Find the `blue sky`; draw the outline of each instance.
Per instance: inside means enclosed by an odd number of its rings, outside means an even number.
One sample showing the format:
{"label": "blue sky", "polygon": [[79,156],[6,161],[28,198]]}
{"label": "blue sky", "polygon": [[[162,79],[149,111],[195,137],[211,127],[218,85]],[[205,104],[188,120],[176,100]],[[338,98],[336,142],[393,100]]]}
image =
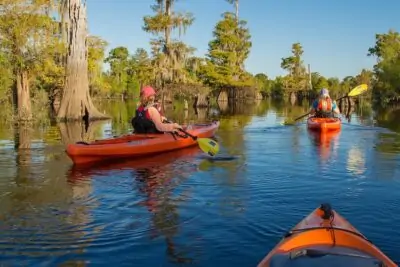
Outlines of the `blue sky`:
{"label": "blue sky", "polygon": [[[302,1],[296,0],[277,1],[269,0],[240,0],[239,16],[248,22],[253,44],[250,55],[246,62],[246,69],[254,74],[262,72],[273,78],[278,75],[284,75],[285,71],[280,68],[281,58],[290,55],[292,43],[299,42],[304,46],[304,62],[311,65],[311,71],[316,71],[326,76],[343,78],[348,75],[356,75],[364,68],[372,68],[376,59],[367,57],[368,48],[374,45],[375,33],[384,33],[391,29],[400,30],[400,21],[398,13],[400,9],[400,0],[375,1],[369,0],[336,0],[328,1],[306,0]],[[151,15],[152,11],[150,7],[155,1],[151,0],[87,0],[88,8],[89,32],[93,35],[98,35],[109,42],[108,49],[118,46],[126,46],[133,53],[139,46],[150,51],[149,41],[153,36],[142,30],[144,15]],[[202,56],[207,52],[209,42],[212,38],[212,32],[216,23],[221,19],[221,14],[226,11],[234,11],[234,7],[230,5],[224,0],[178,0],[175,6],[176,11],[183,10],[193,13],[195,20],[193,24],[181,38],[186,43],[197,48],[195,55]]]}

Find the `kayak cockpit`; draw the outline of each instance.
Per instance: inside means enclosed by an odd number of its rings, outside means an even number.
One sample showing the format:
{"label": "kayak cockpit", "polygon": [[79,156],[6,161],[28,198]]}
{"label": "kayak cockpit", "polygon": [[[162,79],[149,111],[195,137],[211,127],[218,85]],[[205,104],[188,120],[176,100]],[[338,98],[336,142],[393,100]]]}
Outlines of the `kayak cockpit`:
{"label": "kayak cockpit", "polygon": [[378,259],[364,252],[355,249],[337,246],[314,246],[312,247],[300,249],[286,253],[282,253],[276,254],[271,258],[269,266],[272,267],[341,267],[384,267],[385,265]]}

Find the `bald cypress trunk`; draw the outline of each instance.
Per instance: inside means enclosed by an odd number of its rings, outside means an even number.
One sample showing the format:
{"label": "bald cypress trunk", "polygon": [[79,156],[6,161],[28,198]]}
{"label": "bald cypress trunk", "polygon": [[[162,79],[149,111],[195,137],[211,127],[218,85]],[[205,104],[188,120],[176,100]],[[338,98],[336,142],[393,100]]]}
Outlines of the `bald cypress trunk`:
{"label": "bald cypress trunk", "polygon": [[28,72],[24,70],[21,70],[16,73],[16,88],[17,104],[18,116],[18,120],[23,121],[28,121],[32,119],[31,101],[30,94],[30,87],[29,83]]}
{"label": "bald cypress trunk", "polygon": [[60,107],[57,116],[60,121],[72,121],[83,120],[87,121],[99,119],[106,119],[108,117],[97,110],[93,103],[89,92],[88,71],[87,44],[86,40],[87,36],[86,5],[82,5],[80,0],[67,0],[66,4],[68,16],[68,21],[65,22],[65,26],[67,27],[66,36],[68,51],[66,57],[66,70],[65,87],[63,93]]}

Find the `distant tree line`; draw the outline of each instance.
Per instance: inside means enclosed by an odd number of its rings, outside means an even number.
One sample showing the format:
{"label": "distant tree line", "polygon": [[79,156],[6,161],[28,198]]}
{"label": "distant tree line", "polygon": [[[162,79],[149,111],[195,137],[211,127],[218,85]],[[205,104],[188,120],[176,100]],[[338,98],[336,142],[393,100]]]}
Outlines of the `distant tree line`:
{"label": "distant tree line", "polygon": [[[140,48],[133,52],[124,47],[114,47],[106,54],[108,43],[100,37],[88,35],[86,28],[86,6],[79,0],[41,0],[37,1],[17,0],[3,0],[0,9],[0,102],[15,107],[12,117],[17,120],[31,120],[33,112],[32,105],[51,106],[59,119],[79,120],[86,116],[93,119],[106,117],[96,110],[90,97],[114,97],[137,96],[141,85],[152,84],[170,99],[179,96],[187,97],[215,95],[227,88],[238,88],[255,91],[267,97],[281,98],[290,93],[312,94],[324,87],[329,88],[333,95],[342,95],[358,84],[365,83],[371,85],[373,99],[379,103],[384,104],[400,101],[400,37],[398,32],[391,30],[386,33],[377,34],[375,45],[369,49],[368,56],[375,56],[377,61],[372,70],[363,70],[355,77],[349,76],[341,80],[334,77],[324,77],[317,72],[309,73],[302,59],[304,50],[299,42],[292,45],[292,55],[282,59],[281,66],[288,74],[271,79],[265,74],[261,73],[254,75],[246,71],[244,64],[249,55],[252,45],[250,31],[245,21],[239,17],[239,0],[226,0],[234,6],[234,12],[223,12],[221,20],[216,23],[207,53],[203,58],[192,55],[196,49],[185,44],[179,38],[196,20],[190,12],[177,12],[174,8],[175,0],[156,0],[152,6],[153,14],[143,17],[143,30],[152,35],[150,52]],[[103,66],[106,62],[110,68],[105,72]]]}

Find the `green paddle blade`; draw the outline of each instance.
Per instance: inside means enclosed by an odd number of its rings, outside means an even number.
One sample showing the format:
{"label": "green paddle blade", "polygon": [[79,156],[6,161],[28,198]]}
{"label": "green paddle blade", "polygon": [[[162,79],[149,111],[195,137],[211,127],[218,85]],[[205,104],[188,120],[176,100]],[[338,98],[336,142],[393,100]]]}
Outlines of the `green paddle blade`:
{"label": "green paddle blade", "polygon": [[215,141],[211,139],[207,138],[198,138],[197,141],[201,150],[211,156],[215,156],[219,151],[219,144]]}
{"label": "green paddle blade", "polygon": [[348,95],[350,97],[352,97],[360,95],[366,91],[368,90],[368,85],[366,84],[362,84],[358,86],[351,90]]}

